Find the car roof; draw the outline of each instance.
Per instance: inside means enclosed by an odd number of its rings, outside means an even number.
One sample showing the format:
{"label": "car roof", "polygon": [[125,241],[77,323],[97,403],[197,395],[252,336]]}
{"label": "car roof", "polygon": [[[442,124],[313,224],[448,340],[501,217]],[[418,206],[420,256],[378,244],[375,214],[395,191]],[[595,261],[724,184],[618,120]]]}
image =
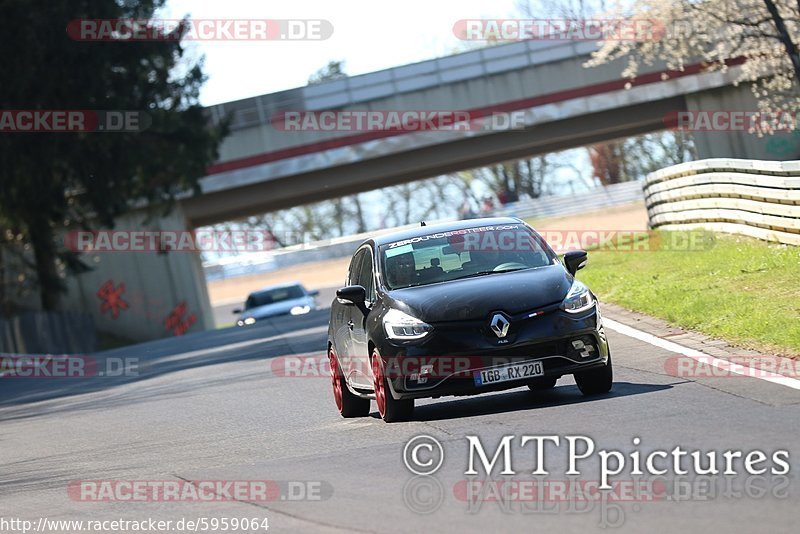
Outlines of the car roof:
{"label": "car roof", "polygon": [[271,290],[279,289],[296,286],[300,286],[303,287],[301,283],[296,281],[291,282],[287,282],[271,285],[257,290],[250,293],[251,295],[255,295],[264,292],[273,291]]}
{"label": "car roof", "polygon": [[490,217],[486,218],[480,218],[454,221],[424,226],[418,226],[386,234],[383,234],[364,241],[362,244],[371,242],[378,246],[435,233],[459,230],[484,226],[490,226],[508,224],[519,224],[524,222],[519,219],[512,217]]}

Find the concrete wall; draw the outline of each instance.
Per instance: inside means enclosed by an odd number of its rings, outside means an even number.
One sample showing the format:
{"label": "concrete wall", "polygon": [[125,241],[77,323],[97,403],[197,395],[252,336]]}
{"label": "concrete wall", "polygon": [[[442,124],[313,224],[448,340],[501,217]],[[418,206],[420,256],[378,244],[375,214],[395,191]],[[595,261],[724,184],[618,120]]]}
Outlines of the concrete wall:
{"label": "concrete wall", "polygon": [[[87,273],[68,278],[68,294],[63,297],[62,309],[92,314],[98,331],[133,340],[140,341],[172,336],[182,331],[193,332],[213,328],[213,319],[199,253],[174,251],[163,254],[153,251],[125,251],[121,252],[96,252],[82,254],[82,259],[95,269]],[[179,205],[168,217],[147,222],[144,213],[130,214],[120,218],[114,230],[184,230],[188,228],[182,211]],[[114,300],[116,293],[122,300],[121,304]],[[104,303],[111,306],[103,309]]]}

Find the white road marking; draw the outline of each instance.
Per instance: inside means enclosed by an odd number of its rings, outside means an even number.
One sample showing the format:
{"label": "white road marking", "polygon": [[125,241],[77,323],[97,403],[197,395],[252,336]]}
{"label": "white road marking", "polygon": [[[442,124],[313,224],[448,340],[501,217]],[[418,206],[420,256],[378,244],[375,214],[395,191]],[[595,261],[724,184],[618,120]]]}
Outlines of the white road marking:
{"label": "white road marking", "polygon": [[711,365],[727,372],[759,379],[800,390],[800,380],[782,375],[746,366],[715,357],[697,350],[686,347],[604,317],[603,318],[603,325],[614,331],[627,336],[695,360],[706,365]]}

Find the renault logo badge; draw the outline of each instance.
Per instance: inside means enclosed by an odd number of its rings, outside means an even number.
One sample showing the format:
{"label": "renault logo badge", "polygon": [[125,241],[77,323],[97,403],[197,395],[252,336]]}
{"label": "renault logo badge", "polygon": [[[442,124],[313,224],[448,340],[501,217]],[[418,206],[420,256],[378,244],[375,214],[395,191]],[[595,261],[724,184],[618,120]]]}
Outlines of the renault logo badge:
{"label": "renault logo badge", "polygon": [[498,338],[502,338],[506,337],[509,329],[510,323],[508,319],[503,315],[497,312],[492,318],[490,323],[490,327],[492,331],[496,334]]}

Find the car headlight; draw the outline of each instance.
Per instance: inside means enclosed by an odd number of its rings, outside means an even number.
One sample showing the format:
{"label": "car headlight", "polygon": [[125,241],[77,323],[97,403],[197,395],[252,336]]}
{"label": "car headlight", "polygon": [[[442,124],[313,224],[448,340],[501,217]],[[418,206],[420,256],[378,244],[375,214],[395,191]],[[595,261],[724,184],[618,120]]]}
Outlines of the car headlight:
{"label": "car headlight", "polygon": [[309,305],[306,305],[302,306],[295,306],[290,309],[290,314],[293,315],[299,315],[309,313],[310,309],[311,309]]}
{"label": "car headlight", "polygon": [[594,306],[595,302],[587,286],[578,280],[574,280],[573,284],[561,305],[561,308],[568,313],[580,313]]}
{"label": "car headlight", "polygon": [[246,318],[237,320],[237,325],[239,326],[250,325],[256,323],[256,319],[252,317],[248,317]]}
{"label": "car headlight", "polygon": [[402,340],[410,340],[421,339],[433,330],[432,326],[414,317],[396,309],[391,309],[383,316],[383,324],[387,337],[391,339]]}

